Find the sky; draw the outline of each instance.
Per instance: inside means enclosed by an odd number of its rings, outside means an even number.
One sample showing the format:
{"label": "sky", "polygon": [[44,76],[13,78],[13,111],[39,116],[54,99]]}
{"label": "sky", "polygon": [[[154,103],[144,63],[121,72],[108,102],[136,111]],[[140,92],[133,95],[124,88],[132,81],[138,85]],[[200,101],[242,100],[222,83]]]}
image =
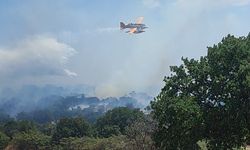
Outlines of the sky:
{"label": "sky", "polygon": [[[181,64],[180,57],[198,58],[207,54],[207,46],[212,46],[220,42],[222,38],[228,34],[232,34],[236,36],[247,36],[250,30],[250,0],[128,0],[124,1],[118,0],[24,0],[1,0],[0,6],[0,88],[30,84],[35,84],[40,85],[51,84],[67,86],[68,85],[84,84],[94,86],[96,90],[96,95],[100,97],[119,96],[123,95],[132,91],[145,92],[151,95],[157,95],[163,85],[163,77],[170,75],[169,66]],[[119,30],[119,22],[122,21],[126,23],[134,22],[140,16],[144,16],[144,23],[149,27],[143,34],[131,35]]]}

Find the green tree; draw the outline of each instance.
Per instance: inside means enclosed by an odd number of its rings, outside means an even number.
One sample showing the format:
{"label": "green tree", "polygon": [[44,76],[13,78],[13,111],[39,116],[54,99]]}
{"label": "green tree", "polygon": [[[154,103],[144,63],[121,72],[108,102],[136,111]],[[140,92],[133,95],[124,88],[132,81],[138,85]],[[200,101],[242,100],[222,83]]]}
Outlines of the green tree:
{"label": "green tree", "polygon": [[20,121],[16,122],[18,123],[18,131],[21,132],[27,132],[31,130],[37,130],[36,124],[34,122],[23,120],[24,121]]}
{"label": "green tree", "polygon": [[100,130],[98,132],[99,135],[101,135],[101,137],[107,138],[113,136],[117,135],[116,136],[121,134],[120,129],[120,127],[116,125],[105,125],[103,126],[102,126]]}
{"label": "green tree", "polygon": [[56,124],[54,123],[46,123],[48,124],[44,124],[40,125],[39,130],[40,131],[46,135],[51,136],[55,133],[56,129]]}
{"label": "green tree", "polygon": [[7,136],[12,138],[13,135],[17,133],[18,133],[18,123],[15,121],[10,121],[6,123],[3,125],[3,128],[4,132]]}
{"label": "green tree", "polygon": [[[115,133],[117,133],[117,127],[118,127],[120,132],[123,134],[125,133],[125,127],[126,127],[131,124],[138,119],[143,117],[144,114],[138,109],[132,109],[125,107],[117,107],[119,108],[115,108],[107,112],[105,115],[98,119],[96,125],[99,136],[104,137],[108,137],[114,134]],[[110,133],[106,132],[109,131],[110,131]]]}
{"label": "green tree", "polygon": [[5,133],[0,132],[0,149],[4,149],[8,144],[10,140],[10,138],[4,134]]}
{"label": "green tree", "polygon": [[3,129],[6,135],[10,137],[11,139],[13,136],[13,135],[19,132],[27,132],[31,130],[36,130],[36,127],[34,123],[29,121],[10,121],[6,123],[5,123],[3,127]]}
{"label": "green tree", "polygon": [[12,141],[17,149],[24,150],[35,150],[33,149],[40,150],[45,150],[49,148],[50,148],[50,143],[51,137],[49,136],[47,136],[37,131],[29,131],[27,132],[22,132],[15,134]]}
{"label": "green tree", "polygon": [[[178,122],[178,116],[180,116],[185,123],[188,115],[188,113],[195,123],[188,121],[190,126],[186,126],[193,130],[198,132],[202,127],[204,135],[196,137],[195,135],[191,137],[197,140],[203,138],[207,140],[210,149],[228,149],[237,148],[244,146],[250,127],[250,34],[246,37],[242,37],[236,38],[230,35],[226,37],[218,44],[208,48],[208,55],[199,59],[201,60],[187,59],[183,59],[183,64],[178,67],[176,66],[169,67],[173,73],[170,77],[165,77],[165,86],[152,104],[153,113],[155,118],[159,123],[158,130],[159,135],[155,139],[159,146],[165,145],[164,139],[160,136],[164,133],[168,140],[169,138],[182,135],[176,133],[183,133],[187,128],[178,128],[179,132],[169,132],[169,122],[170,120]],[[172,119],[168,117],[173,110],[176,110]],[[172,140],[173,143],[181,144],[181,141],[176,141]],[[189,110],[187,114],[183,113],[184,109]],[[183,125],[184,123],[174,125],[178,127]],[[192,109],[196,109],[195,113]]]}
{"label": "green tree", "polygon": [[137,120],[133,123],[131,125],[127,126],[125,130],[125,134],[128,140],[126,141],[128,141],[126,145],[132,150],[152,150],[156,149],[153,142],[152,137],[153,133],[156,128],[156,123],[151,116],[152,115],[146,115],[145,117]]}
{"label": "green tree", "polygon": [[92,134],[92,129],[90,125],[82,118],[78,117],[79,118],[66,118],[62,119],[57,123],[55,132],[53,136],[53,140],[58,142],[60,139],[70,137],[78,137],[91,136]]}
{"label": "green tree", "polygon": [[40,124],[44,124],[52,121],[53,119],[52,112],[51,114],[50,110],[45,110],[45,109],[43,110],[36,110],[29,112],[22,112],[18,113],[16,118],[19,120],[26,120],[33,121]]}
{"label": "green tree", "polygon": [[154,137],[157,145],[162,149],[168,149],[172,150],[179,149],[183,150],[186,149],[199,149],[197,142],[202,139],[202,113],[200,110],[199,106],[195,101],[190,98],[166,98],[164,103],[158,103],[153,107],[160,110],[155,111],[154,114],[159,124]]}

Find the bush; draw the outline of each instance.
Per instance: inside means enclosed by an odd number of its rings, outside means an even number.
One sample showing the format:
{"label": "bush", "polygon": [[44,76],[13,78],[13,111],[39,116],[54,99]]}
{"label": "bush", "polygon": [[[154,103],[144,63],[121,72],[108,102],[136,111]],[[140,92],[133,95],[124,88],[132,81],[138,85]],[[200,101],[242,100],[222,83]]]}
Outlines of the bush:
{"label": "bush", "polygon": [[122,150],[126,149],[126,142],[125,144],[126,138],[123,136],[111,136],[113,137],[105,138],[92,138],[86,137],[80,138],[74,137],[62,138],[59,143],[59,144],[54,146],[52,149],[68,150]]}
{"label": "bush", "polygon": [[0,132],[0,149],[4,149],[8,144],[10,140],[10,138],[4,134],[5,133]]}
{"label": "bush", "polygon": [[12,141],[15,146],[19,149],[28,150],[32,150],[36,149],[43,150],[48,149],[50,146],[51,137],[49,136],[47,136],[37,131],[27,131],[29,132],[24,132],[18,133],[14,136]]}
{"label": "bush", "polygon": [[53,136],[53,140],[56,142],[63,138],[73,137],[77,137],[92,136],[93,132],[91,126],[82,118],[66,118],[62,119],[57,123],[55,132]]}
{"label": "bush", "polygon": [[[131,124],[135,121],[143,117],[144,114],[138,109],[132,109],[125,107],[120,107],[118,108],[114,108],[114,109],[109,111],[102,117],[98,119],[96,125],[98,133],[100,137],[107,137],[113,135],[115,131],[116,133],[114,134],[117,134],[117,127],[118,127],[120,132],[123,134],[125,133],[125,128]],[[107,131],[110,131],[110,133],[107,133]]]}

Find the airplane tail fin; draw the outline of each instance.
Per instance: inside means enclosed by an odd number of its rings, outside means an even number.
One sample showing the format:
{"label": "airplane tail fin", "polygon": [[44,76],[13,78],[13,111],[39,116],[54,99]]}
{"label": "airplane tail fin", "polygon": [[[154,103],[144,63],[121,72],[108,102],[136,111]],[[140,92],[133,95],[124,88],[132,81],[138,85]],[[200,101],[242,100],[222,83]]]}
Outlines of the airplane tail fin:
{"label": "airplane tail fin", "polygon": [[120,29],[122,30],[126,28],[126,25],[122,22],[120,22]]}

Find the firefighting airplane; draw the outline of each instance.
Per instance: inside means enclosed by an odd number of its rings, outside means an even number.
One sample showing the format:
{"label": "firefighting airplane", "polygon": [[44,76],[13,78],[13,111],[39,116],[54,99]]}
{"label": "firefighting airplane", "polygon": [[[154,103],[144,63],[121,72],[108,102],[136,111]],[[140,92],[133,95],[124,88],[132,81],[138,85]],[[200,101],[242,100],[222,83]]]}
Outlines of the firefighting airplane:
{"label": "firefighting airplane", "polygon": [[127,25],[122,22],[120,22],[120,29],[123,30],[127,28],[131,30],[127,31],[125,32],[127,33],[134,34],[138,34],[146,31],[143,30],[147,28],[145,24],[142,24],[142,22],[144,18],[145,17],[139,17],[136,21],[136,23],[131,23],[127,24]]}

